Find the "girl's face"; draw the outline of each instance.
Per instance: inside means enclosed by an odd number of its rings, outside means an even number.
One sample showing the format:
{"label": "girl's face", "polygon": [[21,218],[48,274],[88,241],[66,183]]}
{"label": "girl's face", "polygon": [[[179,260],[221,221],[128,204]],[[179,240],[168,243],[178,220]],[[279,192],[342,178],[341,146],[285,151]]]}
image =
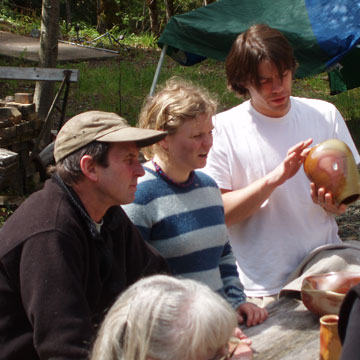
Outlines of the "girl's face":
{"label": "girl's face", "polygon": [[203,113],[194,119],[185,121],[178,129],[175,135],[168,135],[163,141],[163,145],[166,149],[168,154],[168,160],[173,168],[176,166],[178,172],[185,174],[199,168],[203,168],[206,164],[208,154],[213,142],[213,135],[212,137],[213,126],[211,116]]}

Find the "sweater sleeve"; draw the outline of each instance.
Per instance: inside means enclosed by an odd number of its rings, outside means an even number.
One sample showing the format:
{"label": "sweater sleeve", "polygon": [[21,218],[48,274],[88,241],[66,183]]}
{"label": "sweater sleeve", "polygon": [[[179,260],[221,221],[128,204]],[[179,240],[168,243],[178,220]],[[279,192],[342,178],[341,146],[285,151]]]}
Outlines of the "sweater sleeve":
{"label": "sweater sleeve", "polygon": [[141,205],[133,203],[132,203],[125,206],[122,206],[127,215],[139,231],[143,239],[147,241],[148,243],[150,240],[151,230],[151,226],[149,223],[149,219],[147,215],[146,205]]}
{"label": "sweater sleeve", "polygon": [[220,261],[219,266],[222,279],[223,283],[223,292],[225,297],[235,310],[240,304],[246,301],[246,296],[244,292],[244,288],[239,279],[239,276],[236,265],[236,261],[232,251],[231,246],[228,241],[224,246],[223,252]]}
{"label": "sweater sleeve", "polygon": [[160,273],[167,274],[171,274],[167,261],[164,258],[157,250],[144,240],[140,230],[138,230],[124,213],[125,219],[124,217],[122,229],[126,229],[123,236],[127,238],[126,257],[128,261],[127,264],[127,268],[128,286],[142,277]]}

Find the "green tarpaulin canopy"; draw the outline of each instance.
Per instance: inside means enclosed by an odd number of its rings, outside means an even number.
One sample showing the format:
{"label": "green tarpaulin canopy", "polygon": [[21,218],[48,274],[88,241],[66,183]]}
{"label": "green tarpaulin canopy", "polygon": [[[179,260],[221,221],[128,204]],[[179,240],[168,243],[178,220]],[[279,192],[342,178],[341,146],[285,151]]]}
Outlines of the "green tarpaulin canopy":
{"label": "green tarpaulin canopy", "polygon": [[166,48],[166,53],[183,65],[192,65],[206,58],[225,60],[228,53],[236,37],[250,26],[257,23],[265,23],[283,32],[293,46],[299,66],[296,77],[303,78],[329,70],[330,87],[333,94],[360,86],[360,72],[358,68],[360,61],[360,50],[359,46],[360,38],[360,1],[348,0],[280,0],[275,1],[263,0],[220,0],[205,7],[200,8],[182,15],[174,16],[167,25],[159,40],[159,45]]}

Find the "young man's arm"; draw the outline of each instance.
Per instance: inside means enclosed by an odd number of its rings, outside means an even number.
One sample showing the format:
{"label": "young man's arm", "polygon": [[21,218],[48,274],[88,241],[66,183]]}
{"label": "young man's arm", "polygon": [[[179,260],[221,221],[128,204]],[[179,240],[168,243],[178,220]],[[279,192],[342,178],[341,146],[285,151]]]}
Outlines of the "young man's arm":
{"label": "young man's arm", "polygon": [[225,219],[227,227],[240,222],[257,212],[261,206],[269,197],[275,189],[297,173],[303,163],[304,160],[309,149],[305,149],[312,143],[312,138],[297,144],[288,150],[287,155],[281,164],[280,164],[272,171],[264,177],[259,179],[247,186],[241,189],[232,191],[231,190],[221,189],[223,195],[223,199],[225,212]]}

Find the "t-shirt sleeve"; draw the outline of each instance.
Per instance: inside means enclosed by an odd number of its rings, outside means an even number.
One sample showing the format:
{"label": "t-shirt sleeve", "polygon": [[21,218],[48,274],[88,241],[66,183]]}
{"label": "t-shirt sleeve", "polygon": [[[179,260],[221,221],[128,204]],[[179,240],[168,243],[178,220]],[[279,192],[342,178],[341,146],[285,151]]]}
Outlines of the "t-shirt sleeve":
{"label": "t-shirt sleeve", "polygon": [[208,156],[207,163],[203,171],[212,177],[216,182],[220,189],[232,190],[232,184],[230,167],[227,148],[228,144],[227,139],[227,134],[221,123],[221,119],[214,115],[213,120],[214,127],[213,134],[213,145],[210,151]]}

